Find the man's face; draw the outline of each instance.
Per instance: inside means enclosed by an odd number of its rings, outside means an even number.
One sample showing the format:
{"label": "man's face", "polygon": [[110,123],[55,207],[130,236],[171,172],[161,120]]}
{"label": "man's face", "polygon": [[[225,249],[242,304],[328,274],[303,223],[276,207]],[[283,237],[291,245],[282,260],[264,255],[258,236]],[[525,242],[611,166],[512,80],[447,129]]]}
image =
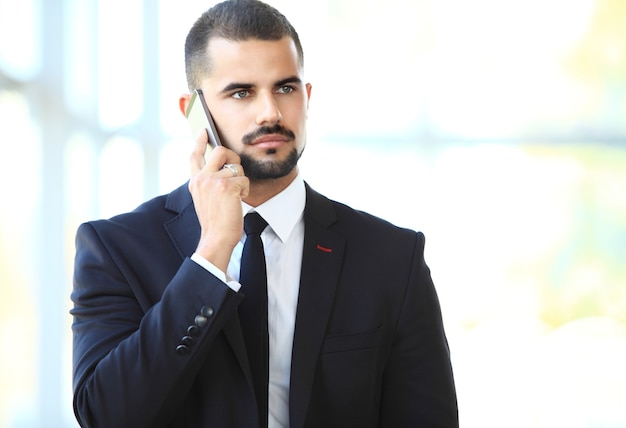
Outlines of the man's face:
{"label": "man's face", "polygon": [[208,52],[212,65],[211,73],[203,80],[201,87],[208,107],[212,114],[220,135],[223,145],[239,154],[246,174],[251,180],[283,177],[293,172],[306,143],[306,119],[311,86],[303,82],[303,70],[299,65],[297,53],[293,39],[286,37],[277,41],[266,41],[254,39],[236,42],[220,38],[210,39]]}

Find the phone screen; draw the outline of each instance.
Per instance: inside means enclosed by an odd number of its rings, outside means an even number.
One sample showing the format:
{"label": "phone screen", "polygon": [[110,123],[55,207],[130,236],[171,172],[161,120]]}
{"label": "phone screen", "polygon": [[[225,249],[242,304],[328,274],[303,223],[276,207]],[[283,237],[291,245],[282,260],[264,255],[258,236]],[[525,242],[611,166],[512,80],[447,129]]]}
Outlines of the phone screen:
{"label": "phone screen", "polygon": [[196,89],[192,94],[186,113],[187,120],[190,125],[193,137],[196,138],[199,134],[201,129],[207,129],[209,140],[209,146],[212,148],[222,145],[216,128],[211,115],[207,107],[201,89]]}

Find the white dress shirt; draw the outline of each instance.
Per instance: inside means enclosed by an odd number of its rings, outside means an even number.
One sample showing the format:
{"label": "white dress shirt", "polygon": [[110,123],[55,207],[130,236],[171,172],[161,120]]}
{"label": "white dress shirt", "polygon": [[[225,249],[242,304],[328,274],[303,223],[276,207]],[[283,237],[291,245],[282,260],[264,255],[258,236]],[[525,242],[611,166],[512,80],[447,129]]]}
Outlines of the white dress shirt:
{"label": "white dress shirt", "polygon": [[[306,199],[304,182],[299,175],[286,189],[260,206],[254,208],[242,202],[243,216],[252,211],[257,211],[269,225],[260,235],[264,245],[267,269],[268,299],[269,365],[268,428],[289,427],[289,392],[291,359],[300,277],[304,237],[304,226],[303,215]],[[226,273],[221,271],[197,254],[192,255],[192,259],[214,274],[235,291],[242,287],[238,284],[241,257],[246,235],[242,231],[242,237],[234,249]]]}

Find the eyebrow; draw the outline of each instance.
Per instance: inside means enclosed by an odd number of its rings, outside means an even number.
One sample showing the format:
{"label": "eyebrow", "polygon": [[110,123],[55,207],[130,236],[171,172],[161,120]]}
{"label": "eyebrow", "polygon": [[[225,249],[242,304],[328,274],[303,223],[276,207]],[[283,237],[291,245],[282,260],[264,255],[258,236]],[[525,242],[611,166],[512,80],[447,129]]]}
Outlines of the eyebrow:
{"label": "eyebrow", "polygon": [[302,80],[297,76],[293,76],[280,80],[274,84],[276,85],[274,86],[279,87],[288,84],[302,84]]}
{"label": "eyebrow", "polygon": [[[255,85],[248,83],[242,83],[234,82],[225,86],[221,91],[221,93],[225,93],[237,90],[241,90],[250,89],[254,87]],[[302,80],[297,76],[294,75],[280,80],[274,83],[274,87],[279,87],[288,84],[302,84]]]}

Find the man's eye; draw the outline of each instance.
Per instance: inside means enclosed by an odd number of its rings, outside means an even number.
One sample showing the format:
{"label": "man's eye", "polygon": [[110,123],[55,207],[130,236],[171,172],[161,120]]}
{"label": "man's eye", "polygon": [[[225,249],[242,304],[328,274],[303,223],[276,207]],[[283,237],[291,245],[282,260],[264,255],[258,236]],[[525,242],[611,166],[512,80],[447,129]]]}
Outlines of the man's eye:
{"label": "man's eye", "polygon": [[293,92],[294,90],[294,88],[286,85],[279,88],[278,91],[279,93],[288,94]]}
{"label": "man's eye", "polygon": [[249,94],[249,91],[245,90],[241,90],[232,94],[232,97],[238,99],[246,98]]}

